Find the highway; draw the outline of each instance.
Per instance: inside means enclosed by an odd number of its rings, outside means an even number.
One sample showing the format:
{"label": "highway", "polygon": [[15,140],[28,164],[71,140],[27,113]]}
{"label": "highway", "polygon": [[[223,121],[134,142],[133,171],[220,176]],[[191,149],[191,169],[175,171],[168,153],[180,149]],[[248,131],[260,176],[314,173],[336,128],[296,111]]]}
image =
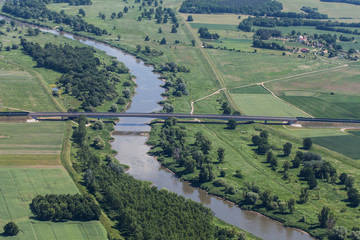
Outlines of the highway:
{"label": "highway", "polygon": [[255,121],[286,122],[289,124],[299,121],[308,122],[319,122],[342,123],[360,123],[360,119],[342,119],[320,118],[287,117],[265,116],[256,116],[234,115],[206,114],[192,114],[170,113],[139,113],[117,112],[0,112],[0,116],[10,117],[21,116],[28,116],[36,119],[39,118],[73,118],[81,116],[81,115],[92,118],[134,117],[139,118],[151,118],[155,119],[157,118],[164,119],[172,117],[183,119],[203,119],[222,120],[226,120],[233,119],[237,121]]}

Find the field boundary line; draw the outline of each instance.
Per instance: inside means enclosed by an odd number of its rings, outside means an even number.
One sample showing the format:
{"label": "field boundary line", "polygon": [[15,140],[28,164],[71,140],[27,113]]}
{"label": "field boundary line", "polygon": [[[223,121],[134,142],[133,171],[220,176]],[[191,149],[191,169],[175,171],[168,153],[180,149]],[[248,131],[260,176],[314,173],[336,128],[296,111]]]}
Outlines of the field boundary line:
{"label": "field boundary line", "polygon": [[329,68],[323,69],[318,70],[309,72],[303,73],[298,74],[284,77],[275,79],[268,80],[266,81],[249,84],[237,87],[230,88],[230,90],[233,89],[237,89],[241,88],[248,87],[261,84],[262,83],[266,83],[278,81],[284,80],[292,78],[295,78],[303,76],[310,75],[321,72],[335,70],[341,68],[346,68],[350,66],[348,64],[344,64],[346,65],[337,66]]}
{"label": "field boundary line", "polygon": [[311,117],[312,118],[313,118],[315,117],[297,107],[291,104],[275,95],[270,89],[265,86],[264,82],[260,84],[263,88],[269,92],[272,96],[281,101],[293,107],[307,115]]}

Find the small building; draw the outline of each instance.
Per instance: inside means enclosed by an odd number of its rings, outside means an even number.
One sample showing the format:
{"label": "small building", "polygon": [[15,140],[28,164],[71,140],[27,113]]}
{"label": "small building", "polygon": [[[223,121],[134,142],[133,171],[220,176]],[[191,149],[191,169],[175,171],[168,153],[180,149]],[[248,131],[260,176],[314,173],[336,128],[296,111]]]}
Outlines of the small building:
{"label": "small building", "polygon": [[302,53],[306,53],[310,52],[310,50],[306,48],[302,48],[301,51]]}

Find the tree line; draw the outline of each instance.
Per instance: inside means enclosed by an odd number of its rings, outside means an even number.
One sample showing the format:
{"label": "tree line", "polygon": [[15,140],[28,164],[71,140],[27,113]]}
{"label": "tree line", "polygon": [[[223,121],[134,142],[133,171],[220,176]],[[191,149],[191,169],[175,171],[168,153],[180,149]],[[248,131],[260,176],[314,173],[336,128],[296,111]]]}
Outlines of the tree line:
{"label": "tree line", "polygon": [[101,156],[94,153],[87,141],[87,130],[85,125],[87,121],[84,117],[80,117],[79,121],[79,125],[73,136],[73,146],[79,148],[76,157],[78,163],[76,168],[78,172],[83,174],[83,182],[91,194],[95,196],[102,208],[112,220],[116,222],[115,228],[127,239],[141,240],[144,239],[201,239],[205,240],[210,239],[216,239],[221,236],[227,236],[231,235],[231,231],[226,229],[219,229],[213,225],[213,215],[212,211],[201,204],[185,198],[167,190],[160,190],[153,186],[149,186],[149,184],[135,179],[124,172],[124,169],[112,155]]}
{"label": "tree line", "polygon": [[319,1],[326,2],[334,2],[345,3],[349,4],[360,5],[360,0],[321,0]]}
{"label": "tree line", "polygon": [[360,27],[360,23],[348,23],[333,21],[325,21],[327,22],[322,21],[308,20],[300,18],[290,18],[286,17],[278,18],[256,17],[250,17],[245,19],[238,25],[238,29],[248,32],[252,31],[251,27],[254,26],[266,27],[273,28],[279,26],[284,27],[299,26],[330,27],[351,27],[356,28]]}
{"label": "tree line", "polygon": [[265,42],[261,40],[256,39],[256,40],[253,41],[253,47],[258,48],[263,48],[267,49],[280,50],[284,51],[286,50],[285,46],[281,46],[277,43],[274,42],[270,43]]}
{"label": "tree line", "polygon": [[38,195],[32,200],[31,209],[34,214],[38,220],[47,221],[62,221],[67,220],[82,221],[99,220],[101,210],[94,200],[91,196],[82,195],[78,194],[73,195],[67,194],[48,194],[44,196]]}
{"label": "tree line", "polygon": [[34,18],[32,19],[47,20],[52,21],[58,24],[66,24],[72,27],[73,31],[83,31],[92,33],[98,36],[108,33],[105,29],[101,29],[97,27],[92,24],[89,24],[83,19],[79,16],[74,16],[65,14],[64,10],[59,12],[49,10],[44,3],[40,0],[10,0],[6,1],[2,8],[2,11],[11,15],[22,18],[27,19]]}
{"label": "tree line", "polygon": [[204,27],[200,27],[198,30],[199,35],[200,33],[200,38],[209,39],[214,39],[216,40],[220,38],[220,36],[216,33],[213,34],[208,31],[208,28]]}
{"label": "tree line", "polygon": [[238,1],[232,0],[212,0],[208,1],[194,0],[187,0],[182,3],[179,11],[183,13],[203,13],[207,14],[214,13],[238,13],[252,15],[268,15],[277,12],[281,11],[283,8],[282,3],[276,1],[268,0],[252,0],[254,1],[246,0],[242,0]]}
{"label": "tree line", "polygon": [[40,0],[43,2],[47,4],[52,3],[69,3],[70,6],[88,5],[92,5],[92,1],[90,0]]}
{"label": "tree line", "polygon": [[23,47],[23,51],[30,56],[37,62],[37,66],[51,69],[62,74],[57,83],[59,86],[64,88],[64,93],[73,96],[82,102],[82,108],[87,111],[92,111],[94,107],[102,105],[106,101],[114,100],[118,95],[116,91],[116,83],[119,81],[118,74],[128,73],[130,71],[121,63],[114,60],[112,64],[100,68],[101,62],[94,54],[93,50],[89,47],[73,47],[69,45],[56,45],[48,43],[42,48],[38,43],[28,42],[24,37],[21,41],[21,46]]}

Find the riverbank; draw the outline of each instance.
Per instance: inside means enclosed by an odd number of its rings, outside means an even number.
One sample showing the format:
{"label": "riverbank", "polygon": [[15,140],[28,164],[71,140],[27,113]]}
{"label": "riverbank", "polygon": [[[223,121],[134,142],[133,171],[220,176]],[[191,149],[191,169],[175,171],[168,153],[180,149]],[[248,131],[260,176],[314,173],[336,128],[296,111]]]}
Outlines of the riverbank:
{"label": "riverbank", "polygon": [[[218,124],[191,125],[179,123],[177,127],[185,131],[185,140],[181,140],[185,150],[179,150],[180,156],[188,156],[183,159],[175,160],[176,153],[169,153],[169,148],[163,149],[165,140],[160,137],[165,135],[161,131],[161,124],[154,124],[148,144],[152,145],[151,153],[156,156],[161,164],[176,174],[180,179],[190,182],[195,186],[204,189],[211,194],[230,201],[238,205],[243,209],[255,211],[280,222],[287,226],[308,231],[314,236],[321,238],[327,233],[326,229],[321,229],[318,225],[317,216],[323,206],[333,204],[334,194],[338,193],[336,197],[339,201],[346,197],[346,192],[336,184],[318,180],[318,187],[309,191],[309,203],[296,204],[293,214],[286,207],[284,211],[279,209],[279,205],[288,202],[290,198],[299,199],[300,189],[305,188],[303,180],[298,178],[300,169],[291,169],[287,171],[284,179],[284,171],[281,169],[284,163],[293,159],[295,153],[289,157],[281,157],[281,145],[288,141],[292,143],[294,149],[300,148],[302,140],[282,134],[277,133],[274,129],[264,125],[254,124],[239,124],[237,130],[229,130]],[[210,181],[199,181],[199,176],[202,168],[196,167],[193,172],[186,170],[184,163],[189,156],[186,152],[182,153],[194,148],[195,134],[198,130],[202,132],[206,138],[210,139],[212,148],[209,155],[205,155],[213,165],[212,171],[213,177]],[[266,162],[266,158],[256,154],[254,147],[251,147],[251,137],[265,129],[269,132],[270,143],[277,158],[277,166],[274,171]],[[270,195],[276,198],[276,206],[270,208],[263,205],[260,198],[255,205],[246,202],[245,194],[250,191],[256,192],[260,197],[265,190],[270,191]],[[332,154],[323,148],[315,147],[311,150],[318,153],[333,164],[339,172],[343,170],[332,158]],[[216,152],[219,147],[225,148],[225,162],[218,162]],[[339,218],[337,224],[344,225],[352,224],[347,219]],[[241,171],[242,178],[236,176],[237,169]],[[181,149],[181,145],[177,141],[173,144]],[[180,130],[167,130],[174,133]],[[195,156],[190,154],[190,158]]]}

